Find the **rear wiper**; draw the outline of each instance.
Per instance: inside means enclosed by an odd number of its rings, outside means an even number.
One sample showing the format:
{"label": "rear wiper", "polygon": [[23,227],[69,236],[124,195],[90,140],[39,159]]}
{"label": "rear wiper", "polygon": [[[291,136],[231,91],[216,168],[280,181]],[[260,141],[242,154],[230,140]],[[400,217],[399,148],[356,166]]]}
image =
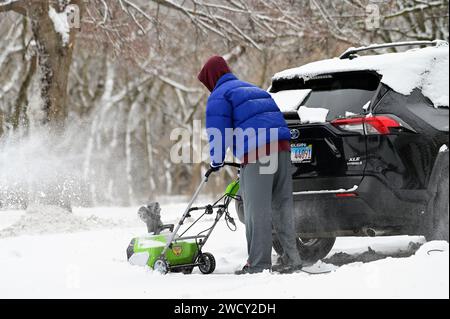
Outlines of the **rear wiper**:
{"label": "rear wiper", "polygon": [[342,154],[341,153],[333,142],[333,141],[328,138],[324,138],[325,141],[330,148],[333,152],[334,154],[337,158],[341,158],[342,156]]}

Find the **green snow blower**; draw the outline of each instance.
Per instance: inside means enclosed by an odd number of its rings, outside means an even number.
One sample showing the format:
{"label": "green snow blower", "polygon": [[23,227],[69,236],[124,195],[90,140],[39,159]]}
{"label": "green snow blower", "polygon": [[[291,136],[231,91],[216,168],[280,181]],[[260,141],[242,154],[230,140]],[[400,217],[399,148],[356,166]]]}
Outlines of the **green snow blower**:
{"label": "green snow blower", "polygon": [[[163,274],[170,272],[181,272],[189,275],[196,266],[204,274],[210,274],[215,271],[216,263],[213,254],[201,251],[223,215],[230,230],[236,230],[236,225],[228,210],[229,205],[233,199],[238,199],[239,177],[228,186],[224,194],[213,204],[200,207],[191,207],[194,203],[210,176],[215,170],[209,169],[195,192],[177,225],[163,225],[161,220],[159,203],[152,203],[139,209],[138,214],[147,225],[148,234],[140,237],[133,238],[127,249],[127,257],[129,262],[134,265],[148,266]],[[195,235],[187,236],[188,231],[205,216],[215,214],[212,226]],[[198,211],[203,212],[190,226],[179,235],[178,233],[187,218],[192,217],[191,213]],[[239,164],[225,162],[225,166],[240,168]]]}

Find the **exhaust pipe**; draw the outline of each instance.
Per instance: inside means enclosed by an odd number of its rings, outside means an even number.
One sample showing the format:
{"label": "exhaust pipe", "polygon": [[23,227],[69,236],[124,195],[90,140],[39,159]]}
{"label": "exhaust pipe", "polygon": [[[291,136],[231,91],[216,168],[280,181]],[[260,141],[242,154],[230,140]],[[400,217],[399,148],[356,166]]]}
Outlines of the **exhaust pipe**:
{"label": "exhaust pipe", "polygon": [[368,227],[364,227],[362,230],[362,232],[366,235],[370,237],[382,236],[382,235],[386,234],[386,231],[384,230],[378,230]]}

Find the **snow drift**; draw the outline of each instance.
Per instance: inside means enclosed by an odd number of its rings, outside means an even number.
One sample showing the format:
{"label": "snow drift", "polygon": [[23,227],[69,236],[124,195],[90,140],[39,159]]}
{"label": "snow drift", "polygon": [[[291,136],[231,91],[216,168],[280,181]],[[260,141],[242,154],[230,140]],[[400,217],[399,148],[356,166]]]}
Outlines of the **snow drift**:
{"label": "snow drift", "polygon": [[55,206],[39,205],[33,205],[28,208],[25,214],[24,214],[14,223],[8,227],[0,230],[0,238],[11,237],[23,235],[31,235],[55,233],[67,233],[102,228],[110,228],[116,225],[113,221],[104,218],[100,218],[94,215],[86,216],[79,216],[71,213],[64,209]]}

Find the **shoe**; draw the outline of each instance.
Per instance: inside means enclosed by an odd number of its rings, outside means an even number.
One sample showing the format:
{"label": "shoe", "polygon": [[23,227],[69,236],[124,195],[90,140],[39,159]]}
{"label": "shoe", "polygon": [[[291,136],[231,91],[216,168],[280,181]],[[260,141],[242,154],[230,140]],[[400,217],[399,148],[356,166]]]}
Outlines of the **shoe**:
{"label": "shoe", "polygon": [[249,274],[249,268],[250,268],[248,264],[247,264],[240,270],[235,271],[235,275],[238,275]]}
{"label": "shoe", "polygon": [[260,273],[264,271],[265,270],[257,270],[250,268],[251,267],[247,264],[240,270],[235,271],[235,275],[253,274]]}
{"label": "shoe", "polygon": [[281,264],[277,265],[274,265],[272,268],[272,272],[276,272],[282,274],[289,274],[297,272],[302,270],[303,266],[304,265],[288,265]]}

